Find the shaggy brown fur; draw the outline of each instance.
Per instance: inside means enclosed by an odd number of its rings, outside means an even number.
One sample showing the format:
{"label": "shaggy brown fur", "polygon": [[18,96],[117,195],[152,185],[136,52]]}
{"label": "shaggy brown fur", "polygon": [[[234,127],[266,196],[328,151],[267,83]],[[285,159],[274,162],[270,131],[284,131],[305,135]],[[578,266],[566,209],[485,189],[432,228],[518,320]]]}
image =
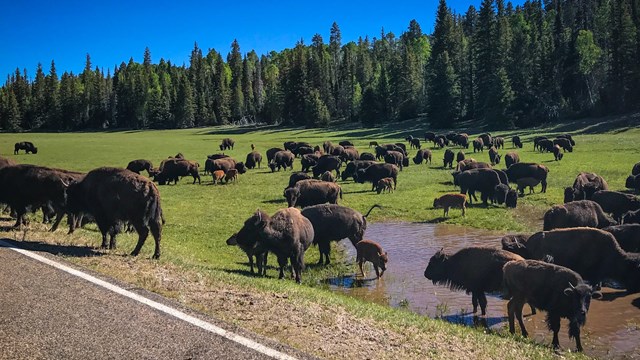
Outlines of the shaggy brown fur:
{"label": "shaggy brown fur", "polygon": [[466,207],[467,197],[465,194],[446,194],[438,198],[434,199],[433,208],[444,208],[444,216],[447,217],[449,209],[453,207],[454,208],[460,208],[462,211],[462,216],[465,216],[466,211]]}
{"label": "shaggy brown fur", "polygon": [[[363,268],[363,264],[367,261],[372,262],[377,278],[382,277],[386,269],[386,265],[388,261],[388,255],[379,244],[371,240],[362,240],[356,244],[357,253],[356,260],[361,271],[363,278],[365,275]],[[380,273],[379,269],[383,270]]]}

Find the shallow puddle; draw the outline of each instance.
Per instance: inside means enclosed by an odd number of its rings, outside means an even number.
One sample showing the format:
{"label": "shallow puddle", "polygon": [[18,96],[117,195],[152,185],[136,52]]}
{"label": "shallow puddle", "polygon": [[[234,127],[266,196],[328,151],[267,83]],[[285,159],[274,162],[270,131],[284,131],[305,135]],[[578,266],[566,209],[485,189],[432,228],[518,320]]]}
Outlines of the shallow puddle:
{"label": "shallow puddle", "polygon": [[[377,241],[389,254],[388,268],[382,279],[376,281],[374,269],[368,264],[365,278],[353,274],[328,280],[331,290],[381,304],[397,307],[405,307],[417,313],[471,326],[489,326],[492,330],[507,329],[506,302],[496,294],[488,296],[487,316],[475,317],[470,313],[472,309],[471,296],[461,292],[454,292],[445,287],[433,285],[423,274],[430,258],[435,252],[442,248],[451,253],[468,246],[479,245],[500,248],[501,233],[448,225],[413,223],[369,223],[365,238]],[[592,301],[586,324],[582,331],[582,341],[586,354],[597,357],[640,359],[640,294],[626,295],[624,291],[603,288],[604,300]],[[540,311],[537,315],[525,317],[525,324],[529,333],[540,343],[550,345],[552,334],[547,329],[544,320],[545,313]],[[563,319],[560,335],[560,344],[563,349],[575,349],[575,342],[568,339],[568,322]],[[346,241],[342,242],[350,256],[355,260],[355,248]],[[524,315],[531,313],[529,307],[525,305]]]}

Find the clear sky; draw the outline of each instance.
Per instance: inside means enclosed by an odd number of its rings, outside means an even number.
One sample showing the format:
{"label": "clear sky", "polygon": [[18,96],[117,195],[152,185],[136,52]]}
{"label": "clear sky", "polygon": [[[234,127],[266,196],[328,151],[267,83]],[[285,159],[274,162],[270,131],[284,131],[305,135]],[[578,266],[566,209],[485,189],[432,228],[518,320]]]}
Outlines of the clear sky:
{"label": "clear sky", "polygon": [[[425,33],[432,33],[438,0],[356,1],[260,1],[248,0],[226,1],[134,1],[5,0],[0,8],[0,83],[18,67],[26,70],[32,79],[39,61],[47,74],[51,60],[55,60],[58,76],[65,71],[81,72],[84,66],[85,56],[89,52],[94,67],[111,68],[132,57],[140,63],[145,47],[149,46],[154,64],[163,58],[179,65],[186,63],[196,41],[205,54],[209,48],[215,48],[226,57],[233,39],[237,38],[244,54],[254,48],[260,54],[295,46],[296,41],[303,39],[307,45],[314,33],[320,33],[328,43],[330,26],[335,20],[340,27],[344,43],[366,35],[379,37],[381,28],[399,35],[407,28],[410,20],[417,19]],[[479,8],[480,0],[449,0],[448,4],[455,12],[464,13],[471,4]]]}

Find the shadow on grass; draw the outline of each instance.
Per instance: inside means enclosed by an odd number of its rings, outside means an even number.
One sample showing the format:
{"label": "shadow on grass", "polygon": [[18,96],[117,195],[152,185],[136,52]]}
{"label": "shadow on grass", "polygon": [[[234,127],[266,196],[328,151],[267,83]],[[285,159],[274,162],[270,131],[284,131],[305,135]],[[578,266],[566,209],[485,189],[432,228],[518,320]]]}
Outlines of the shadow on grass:
{"label": "shadow on grass", "polygon": [[54,255],[58,255],[78,257],[85,257],[100,256],[104,255],[102,252],[98,251],[91,247],[86,246],[68,245],[58,245],[45,243],[37,241],[17,241],[10,239],[4,238],[0,239],[16,247],[32,251],[41,252],[46,252]]}
{"label": "shadow on grass", "polygon": [[287,203],[286,199],[282,198],[283,199],[278,199],[266,200],[262,201],[262,203],[267,204],[278,204]]}

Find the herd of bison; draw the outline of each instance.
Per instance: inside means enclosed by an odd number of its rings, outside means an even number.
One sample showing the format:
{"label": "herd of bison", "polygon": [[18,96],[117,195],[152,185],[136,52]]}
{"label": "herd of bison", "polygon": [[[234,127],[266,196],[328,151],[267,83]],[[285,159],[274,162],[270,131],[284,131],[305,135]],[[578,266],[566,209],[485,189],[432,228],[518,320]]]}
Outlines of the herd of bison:
{"label": "herd of bison", "polygon": [[[412,161],[415,165],[432,163],[433,152],[422,144],[444,149],[443,168],[452,169],[453,183],[461,191],[434,198],[433,208],[443,208],[446,217],[450,208],[460,208],[464,217],[467,202],[477,201],[476,191],[485,207],[490,202],[512,208],[517,206],[517,199],[541,184],[540,192],[546,192],[549,169],[542,164],[521,162],[517,150],[524,146],[519,136],[511,138],[512,150],[503,155],[498,152],[505,147],[505,138],[483,134],[471,141],[466,133],[438,134],[427,132],[422,140],[409,135],[404,142],[389,144],[369,143],[370,152],[359,153],[350,141],[315,145],[305,142],[286,141],[283,146],[266,149],[266,165],[272,172],[294,168],[294,159],[299,158],[302,171],[292,172],[283,194],[289,206],[271,215],[258,209],[227,241],[227,245],[237,245],[246,253],[252,274],[255,264],[259,275],[266,275],[267,253],[277,256],[280,278],[284,277],[285,268],[291,263],[291,276],[300,283],[305,251],[313,244],[318,246],[321,265],[330,263],[330,242],[348,238],[357,250],[356,260],[363,274],[363,262],[372,262],[378,278],[386,271],[387,253],[376,242],[364,239],[368,215],[377,205],[364,214],[337,203],[344,196],[337,180],[372,184],[371,190],[379,194],[396,190],[400,172],[411,163],[408,150],[417,149]],[[594,173],[579,173],[572,186],[564,189],[565,204],[554,206],[545,213],[543,231],[530,235],[507,235],[502,240],[502,250],[486,247],[469,247],[452,254],[441,249],[429,261],[423,276],[435,283],[471,293],[474,313],[479,309],[485,315],[487,300],[485,293],[501,291],[508,299],[509,330],[514,333],[517,318],[523,336],[527,335],[522,316],[524,305],[547,312],[547,325],[553,332],[553,347],[559,347],[558,336],[561,318],[569,319],[569,336],[575,339],[577,349],[581,351],[580,328],[585,322],[591,299],[602,297],[599,289],[603,281],[611,280],[631,293],[640,292],[640,199],[630,193],[640,191],[640,163],[636,163],[626,181],[627,191],[611,191],[605,179]],[[156,167],[146,159],[133,160],[124,168],[101,167],[87,173],[16,163],[12,159],[0,158],[0,202],[6,204],[19,227],[27,224],[25,213],[42,209],[44,222],[52,222],[51,231],[55,231],[64,216],[68,217],[69,233],[91,221],[96,223],[102,235],[102,248],[116,248],[116,236],[125,228],[136,231],[140,237],[132,255],[138,254],[150,231],[155,241],[154,259],[159,257],[162,227],[165,222],[157,186],[178,182],[181,177],[190,176],[200,184],[202,165],[179,154],[164,160]],[[263,155],[253,146],[243,163],[223,153],[236,145],[232,139],[226,137],[219,146],[221,152],[206,157],[203,174],[210,174],[214,183],[239,181],[239,176],[262,166]],[[565,152],[573,152],[576,143],[570,134],[562,134],[553,139],[542,136],[533,139],[534,150],[550,153],[556,161],[562,160]],[[22,150],[36,155],[38,149],[30,142],[15,143],[15,154]],[[487,150],[489,162],[477,161],[464,153],[471,147],[479,157]],[[503,170],[495,168],[503,160],[506,166]],[[144,170],[150,177],[139,175]]]}

